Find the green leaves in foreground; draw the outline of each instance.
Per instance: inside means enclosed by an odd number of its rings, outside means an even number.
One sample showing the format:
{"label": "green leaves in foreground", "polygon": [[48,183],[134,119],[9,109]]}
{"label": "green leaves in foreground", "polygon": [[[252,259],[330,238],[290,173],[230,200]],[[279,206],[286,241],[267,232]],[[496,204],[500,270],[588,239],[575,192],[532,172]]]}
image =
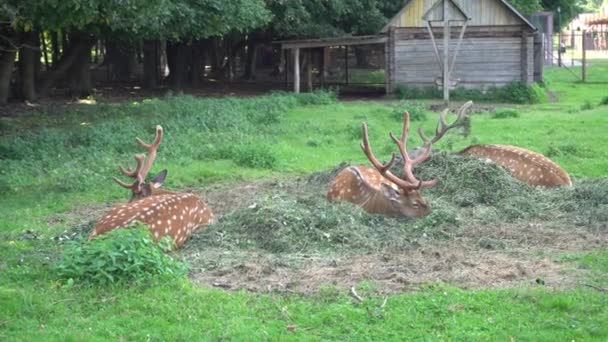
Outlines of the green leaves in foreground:
{"label": "green leaves in foreground", "polygon": [[153,240],[147,227],[142,224],[132,229],[116,229],[106,234],[100,236],[90,241],[75,241],[66,245],[59,261],[55,266],[55,270],[59,278],[66,279],[70,285],[75,281],[85,283],[105,285],[105,284],[129,282],[136,280],[147,280],[159,276],[180,277],[186,274],[187,269],[185,264],[175,260],[165,253],[171,249],[171,241],[163,239],[157,244]]}

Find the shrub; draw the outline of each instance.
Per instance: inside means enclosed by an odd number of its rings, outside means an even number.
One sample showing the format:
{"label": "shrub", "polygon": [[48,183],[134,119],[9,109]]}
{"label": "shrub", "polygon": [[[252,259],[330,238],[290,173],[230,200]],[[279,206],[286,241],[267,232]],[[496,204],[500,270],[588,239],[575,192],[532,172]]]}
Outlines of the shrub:
{"label": "shrub", "polygon": [[520,82],[513,82],[501,88],[496,88],[494,97],[498,100],[502,99],[505,102],[512,103],[533,104],[546,102],[546,94],[543,88],[537,84],[527,85]]}
{"label": "shrub", "polygon": [[442,95],[441,90],[435,87],[410,87],[402,85],[396,86],[396,94],[398,98],[403,99],[430,99],[441,98]]}
{"label": "shrub", "polygon": [[56,275],[62,279],[85,283],[102,285],[106,284],[130,282],[144,280],[150,280],[159,276],[180,277],[185,275],[187,268],[184,264],[173,259],[165,253],[170,250],[172,244],[168,240],[161,240],[157,245],[152,239],[150,232],[146,226],[140,225],[131,229],[117,229],[87,242],[81,241],[73,241],[66,243],[60,259],[55,266]]}
{"label": "shrub", "polygon": [[520,117],[520,113],[515,109],[505,108],[501,109],[496,109],[492,115],[492,118],[497,119],[513,118],[517,118]]}
{"label": "shrub", "polygon": [[[527,85],[521,82],[512,82],[502,87],[493,87],[486,90],[473,89],[469,89],[462,87],[458,87],[450,92],[452,100],[466,101],[470,100],[477,101],[486,101],[506,103],[511,103],[532,104],[546,102],[546,95],[544,89],[538,84]],[[403,99],[441,98],[442,94],[441,90],[435,87],[421,88],[398,86],[396,90],[397,97]]]}
{"label": "shrub", "polygon": [[410,121],[425,121],[427,118],[427,114],[425,105],[419,102],[411,102],[403,101],[393,107],[392,116],[395,120],[402,122],[403,120],[403,115],[404,111],[408,111],[410,115]]}
{"label": "shrub", "polygon": [[251,144],[249,145],[238,145],[231,148],[231,158],[237,165],[251,168],[270,169],[274,168],[277,163],[277,159],[270,150],[269,146],[260,144]]}
{"label": "shrub", "polygon": [[604,96],[606,97],[603,97],[601,101],[600,100],[600,105],[608,105],[608,96]]}

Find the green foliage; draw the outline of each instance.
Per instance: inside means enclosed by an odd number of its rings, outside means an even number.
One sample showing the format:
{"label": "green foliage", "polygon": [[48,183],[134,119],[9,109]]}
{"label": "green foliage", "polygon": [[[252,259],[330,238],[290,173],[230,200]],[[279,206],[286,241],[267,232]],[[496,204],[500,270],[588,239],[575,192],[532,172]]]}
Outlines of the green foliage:
{"label": "green foliage", "polygon": [[398,98],[407,100],[410,99],[428,99],[441,98],[442,94],[440,90],[435,87],[410,87],[403,85],[397,85],[395,92]]}
{"label": "green foliage", "polygon": [[509,0],[509,3],[515,7],[521,14],[525,15],[529,15],[541,10],[542,10],[542,8],[539,0]]}
{"label": "green foliage", "polygon": [[247,167],[265,169],[273,169],[277,164],[278,160],[272,153],[267,145],[261,144],[255,144],[251,145],[239,145],[235,146],[230,149],[231,158],[237,165]]}
{"label": "green foliage", "polygon": [[561,144],[557,145],[552,143],[547,150],[545,154],[549,158],[565,156],[576,156],[580,153],[580,148],[575,144],[569,143]]}
{"label": "green foliage", "polygon": [[[533,104],[546,102],[546,95],[544,89],[538,84],[527,85],[520,82],[512,82],[503,87],[497,88],[493,87],[486,90],[471,89],[459,87],[450,92],[451,99],[459,101],[465,101],[472,100],[477,102],[481,101],[506,103]],[[433,99],[442,97],[441,90],[435,87],[409,87],[401,85],[397,86],[396,93],[397,97],[401,99]]]}
{"label": "green foliage", "polygon": [[520,113],[515,109],[509,108],[500,108],[502,109],[497,109],[493,112],[492,117],[492,118],[497,119],[514,118],[518,118],[520,117]]}
{"label": "green foliage", "polygon": [[602,98],[600,102],[600,105],[604,106],[608,105],[608,96],[606,96]]}
{"label": "green foliage", "polygon": [[392,15],[386,16],[386,1],[374,0],[338,0],[332,1],[313,0],[309,1],[268,1],[268,7],[274,16],[271,26],[275,38],[301,38],[306,37],[315,38],[335,36],[341,36],[347,34],[360,35],[377,33]]}
{"label": "green foliage", "polygon": [[592,102],[588,100],[584,102],[582,106],[581,104],[581,110],[590,110],[594,108],[595,107],[593,103],[590,103]]}
{"label": "green foliage", "polygon": [[285,113],[289,109],[310,104],[326,104],[334,102],[335,94],[328,92],[316,92],[298,95],[279,93],[253,99],[198,99],[188,96],[171,96],[164,99],[153,99],[113,106],[100,105],[90,108],[83,108],[71,113],[69,119],[75,124],[69,130],[64,127],[50,128],[31,128],[9,139],[0,139],[0,160],[2,164],[0,171],[10,189],[15,189],[36,184],[41,191],[77,192],[103,186],[110,175],[115,175],[116,161],[127,161],[142,150],[133,141],[137,135],[148,142],[154,135],[154,125],[161,124],[165,131],[165,138],[159,150],[158,163],[162,164],[165,159],[180,159],[187,163],[193,160],[208,159],[232,159],[237,165],[266,169],[276,167],[277,159],[268,143],[260,143],[269,129],[282,121]]}
{"label": "green foliage", "polygon": [[404,111],[408,111],[411,121],[427,121],[427,112],[426,107],[423,103],[419,102],[414,102],[402,101],[395,106],[391,114],[394,119],[398,121],[402,122],[403,120]]}
{"label": "green foliage", "polygon": [[103,285],[117,283],[125,283],[144,280],[149,280],[159,276],[164,277],[183,277],[186,273],[186,266],[170,257],[165,253],[173,247],[170,238],[163,239],[157,244],[153,241],[149,229],[143,224],[131,229],[117,229],[88,241],[74,241],[66,243],[61,258],[54,267],[58,277],[71,283],[96,284]]}

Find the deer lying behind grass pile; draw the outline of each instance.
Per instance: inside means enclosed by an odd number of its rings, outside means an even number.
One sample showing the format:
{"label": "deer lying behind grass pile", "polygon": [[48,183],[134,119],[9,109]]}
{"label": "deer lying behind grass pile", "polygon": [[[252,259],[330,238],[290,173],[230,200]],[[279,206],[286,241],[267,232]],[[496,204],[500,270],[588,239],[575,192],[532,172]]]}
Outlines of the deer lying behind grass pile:
{"label": "deer lying behind grass pile", "polygon": [[[389,162],[383,164],[373,155],[369,142],[366,123],[362,124],[363,139],[361,148],[374,167],[358,166],[347,167],[336,176],[330,185],[327,197],[329,201],[348,201],[361,207],[367,212],[396,217],[402,216],[415,218],[428,215],[431,211],[429,203],[422,197],[420,190],[434,185],[437,180],[425,181],[418,180],[412,172],[415,166],[429,159],[433,144],[440,140],[449,130],[459,125],[472,105],[470,100],[458,110],[456,120],[449,126],[446,121],[447,109],[442,112],[433,139],[428,139],[420,128],[418,131],[424,143],[422,147],[408,153],[406,143],[409,131],[409,112],[404,112],[404,123],[401,138],[397,139],[391,132],[389,136],[397,144],[403,164],[404,180],[389,172],[397,157],[393,153]],[[458,154],[466,156],[473,156],[486,159],[504,167],[517,179],[528,184],[548,187],[563,186],[570,186],[572,183],[567,173],[544,155],[517,147],[505,145],[471,145]]]}
{"label": "deer lying behind grass pile", "polygon": [[148,183],[144,181],[155,159],[157,150],[163,136],[163,130],[161,126],[157,126],[155,139],[152,144],[147,144],[137,137],[136,141],[148,152],[147,160],[143,154],[135,155],[136,165],[134,170],[126,169],[119,165],[119,169],[125,176],[134,178],[134,182],[130,184],[123,182],[114,176],[114,180],[120,185],[132,191],[132,197],[128,203],[116,205],[112,208],[99,220],[90,234],[89,239],[119,228],[132,226],[138,221],[147,225],[156,241],[166,236],[170,236],[174,241],[177,248],[181,247],[194,231],[200,227],[212,223],[214,215],[205,202],[194,194],[174,192],[160,189],[167,175],[167,170],[163,170]]}

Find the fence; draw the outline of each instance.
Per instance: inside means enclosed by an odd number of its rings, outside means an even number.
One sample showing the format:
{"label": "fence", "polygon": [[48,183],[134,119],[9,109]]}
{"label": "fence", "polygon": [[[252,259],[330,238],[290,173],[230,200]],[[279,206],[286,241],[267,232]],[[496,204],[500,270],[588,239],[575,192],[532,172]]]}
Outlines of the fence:
{"label": "fence", "polygon": [[573,31],[565,33],[561,33],[554,37],[553,46],[553,52],[549,59],[551,64],[558,67],[568,68],[577,79],[583,82],[600,83],[608,83],[608,69],[603,72],[588,72],[588,67],[603,66],[608,67],[608,31],[603,31],[583,30],[581,31]]}

